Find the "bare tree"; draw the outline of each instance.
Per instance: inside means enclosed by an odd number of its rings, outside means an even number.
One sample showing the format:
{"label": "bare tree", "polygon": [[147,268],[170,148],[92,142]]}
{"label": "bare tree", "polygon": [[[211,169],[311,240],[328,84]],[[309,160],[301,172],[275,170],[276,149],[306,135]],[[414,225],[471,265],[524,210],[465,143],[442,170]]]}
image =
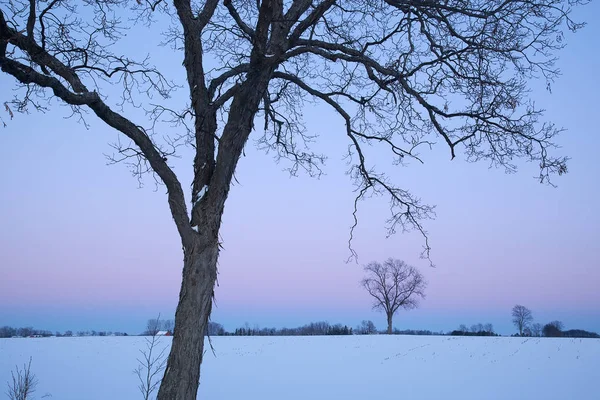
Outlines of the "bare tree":
{"label": "bare tree", "polygon": [[151,336],[155,336],[161,330],[162,324],[162,323],[159,316],[158,318],[148,320],[145,334]]}
{"label": "bare tree", "polygon": [[564,327],[563,323],[560,321],[553,321],[543,326],[542,331],[543,336],[548,337],[559,337],[563,336],[562,331]]}
{"label": "bare tree", "polygon": [[494,333],[493,325],[490,323],[486,323],[484,326],[484,331],[491,334],[492,333]]}
{"label": "bare tree", "polygon": [[542,334],[542,325],[539,323],[535,323],[531,325],[531,331],[532,335],[536,337],[540,337]]}
{"label": "bare tree", "polygon": [[[517,169],[515,160],[522,158],[540,166],[539,181],[548,182],[551,175],[567,172],[566,158],[552,154],[558,128],[541,120],[542,113],[528,97],[528,80],[542,76],[550,86],[559,71],[554,67],[555,53],[564,45],[563,26],[573,31],[581,26],[570,19],[570,6],[587,0],[367,0],[265,0],[261,1],[121,0],[70,1],[6,0],[0,4],[0,69],[17,81],[16,97],[3,103],[11,119],[18,112],[47,109],[58,98],[84,125],[91,114],[122,134],[110,159],[127,163],[137,177],[148,171],[166,187],[168,204],[183,247],[183,275],[169,360],[158,396],[159,400],[196,398],[208,319],[211,312],[220,243],[219,236],[223,211],[237,163],[252,131],[256,128],[259,146],[288,161],[289,171],[320,175],[325,157],[309,149],[314,137],[307,132],[301,116],[304,101],[320,101],[339,118],[346,143],[349,175],[357,185],[349,247],[358,222],[358,203],[371,195],[386,195],[390,198],[391,215],[386,225],[389,233],[414,229],[424,236],[424,256],[429,257],[430,246],[422,220],[434,217],[433,208],[377,170],[366,149],[369,144],[386,147],[397,164],[424,160],[419,150],[431,148],[437,140],[446,146],[451,159],[462,153],[468,161],[483,160],[512,172]],[[163,40],[182,56],[188,104],[179,104],[169,94],[180,85],[169,80],[146,58],[121,53],[117,45],[132,27],[145,24],[165,31]],[[190,205],[169,160],[181,145],[190,145],[194,154]],[[133,121],[135,107],[146,109],[149,121]],[[114,97],[113,85],[122,85],[122,95]]]}
{"label": "bare tree", "polygon": [[564,325],[561,321],[555,320],[547,324],[548,325],[552,326],[558,330],[561,331],[564,329]]}
{"label": "bare tree", "polygon": [[9,326],[2,326],[4,327],[0,327],[0,338],[9,338],[17,335],[17,329]]}
{"label": "bare tree", "polygon": [[167,360],[166,355],[168,347],[160,344],[160,336],[158,336],[160,318],[148,321],[148,332],[150,332],[150,338],[145,338],[146,349],[139,349],[142,357],[137,359],[138,365],[134,371],[139,380],[138,388],[144,400],[150,400],[161,382],[160,377],[164,371]]}
{"label": "bare tree", "polygon": [[170,320],[163,320],[162,323],[162,330],[168,331],[171,332],[174,330],[174,320],[172,319],[168,319]]}
{"label": "bare tree", "polygon": [[392,334],[392,320],[393,316],[399,308],[410,309],[417,307],[419,298],[425,298],[424,292],[427,284],[423,276],[415,267],[408,265],[403,261],[390,258],[382,264],[377,262],[372,262],[366,265],[364,269],[367,275],[362,281],[362,285],[375,300],[373,306],[374,309],[384,311],[387,317],[387,333]]}
{"label": "bare tree", "polygon": [[513,323],[519,331],[519,335],[523,335],[524,329],[528,327],[533,320],[532,312],[527,307],[520,305],[515,305],[512,310]]}
{"label": "bare tree", "polygon": [[364,335],[372,334],[377,333],[377,330],[375,325],[372,321],[368,320],[363,320],[360,325],[356,328],[356,333]]}
{"label": "bare tree", "polygon": [[8,388],[7,395],[10,400],[26,400],[30,399],[36,388],[38,381],[34,374],[31,371],[31,356],[28,364],[23,366],[23,370],[16,366],[16,371],[11,371],[12,382],[8,382]]}
{"label": "bare tree", "polygon": [[[207,328],[207,335],[210,336],[214,336],[223,335],[225,331],[223,325],[219,323],[211,321],[210,321]],[[258,332],[261,329],[257,327],[254,330]]]}

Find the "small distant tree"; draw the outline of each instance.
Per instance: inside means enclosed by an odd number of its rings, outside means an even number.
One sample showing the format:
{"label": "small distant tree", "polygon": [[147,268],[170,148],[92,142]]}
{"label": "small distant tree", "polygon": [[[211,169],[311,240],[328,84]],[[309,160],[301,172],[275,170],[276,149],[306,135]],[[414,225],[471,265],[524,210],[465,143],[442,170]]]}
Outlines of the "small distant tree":
{"label": "small distant tree", "polygon": [[207,330],[208,336],[220,336],[224,335],[225,331],[223,326],[219,323],[210,321],[207,327]]}
{"label": "small distant tree", "polygon": [[463,332],[468,332],[468,329],[466,325],[465,324],[461,324],[458,329],[458,331]]}
{"label": "small distant tree", "polygon": [[34,329],[31,327],[23,327],[18,329],[17,330],[17,335],[19,336],[26,337],[30,336],[34,334]]}
{"label": "small distant tree", "polygon": [[553,326],[557,329],[562,331],[564,328],[564,324],[560,321],[556,320],[551,322],[550,321],[549,325]]}
{"label": "small distant tree", "polygon": [[539,337],[542,335],[542,330],[543,328],[541,324],[539,323],[535,323],[531,325],[531,330],[532,336]]}
{"label": "small distant tree", "polygon": [[552,321],[544,326],[542,330],[543,336],[548,337],[561,337],[562,335],[562,330],[564,326],[562,322],[560,321]]}
{"label": "small distant tree", "polygon": [[174,328],[174,320],[172,319],[168,319],[170,320],[163,320],[162,323],[162,330],[173,332]]}
{"label": "small distant tree", "polygon": [[377,330],[375,324],[370,320],[363,320],[360,325],[356,328],[356,332],[363,335],[377,333]]}
{"label": "small distant tree", "polygon": [[515,326],[519,331],[519,335],[523,335],[524,330],[533,320],[533,318],[531,310],[524,306],[520,305],[515,305],[512,310],[512,321]]}
{"label": "small distant tree", "polygon": [[161,329],[161,322],[159,318],[154,318],[156,319],[150,319],[148,320],[145,334],[149,336],[155,336]]}
{"label": "small distant tree", "polygon": [[362,281],[362,285],[375,300],[373,306],[374,309],[385,311],[387,318],[387,333],[392,335],[392,320],[393,316],[399,308],[412,309],[418,306],[419,298],[424,298],[427,284],[422,274],[414,267],[407,264],[403,261],[390,258],[382,264],[377,262],[372,262],[365,266],[364,269],[367,275]]}
{"label": "small distant tree", "polygon": [[484,326],[484,331],[491,334],[492,333],[494,332],[493,325],[490,323],[486,323]]}
{"label": "small distant tree", "polygon": [[0,327],[0,338],[9,338],[16,335],[17,334],[17,330],[16,329],[9,326],[2,326],[4,327]]}

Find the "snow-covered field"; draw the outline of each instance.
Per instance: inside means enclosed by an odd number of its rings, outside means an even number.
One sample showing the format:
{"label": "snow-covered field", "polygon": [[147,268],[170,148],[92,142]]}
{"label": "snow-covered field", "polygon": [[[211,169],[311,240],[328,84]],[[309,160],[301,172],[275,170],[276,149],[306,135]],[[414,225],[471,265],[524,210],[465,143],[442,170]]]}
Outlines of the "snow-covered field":
{"label": "snow-covered field", "polygon": [[[216,337],[212,339],[216,356],[207,350],[202,370],[199,399],[259,399],[263,400],[324,399],[461,399],[513,399],[575,400],[600,399],[600,339],[583,339],[380,336],[301,337]],[[32,368],[39,381],[35,399],[77,400],[140,399],[134,370],[140,350],[145,344],[143,337],[84,337],[78,338],[0,339],[0,393],[5,393],[11,370],[33,358]],[[160,346],[169,346],[171,338],[160,338]]]}

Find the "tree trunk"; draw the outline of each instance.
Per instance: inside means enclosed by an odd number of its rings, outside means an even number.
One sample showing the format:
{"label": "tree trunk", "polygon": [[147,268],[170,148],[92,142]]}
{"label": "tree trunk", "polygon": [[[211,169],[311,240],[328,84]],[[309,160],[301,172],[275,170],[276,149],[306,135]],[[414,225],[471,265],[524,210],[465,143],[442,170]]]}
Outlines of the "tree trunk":
{"label": "tree trunk", "polygon": [[393,314],[389,313],[387,315],[387,325],[388,323],[387,332],[388,334],[392,334],[392,320]]}
{"label": "tree trunk", "polygon": [[173,339],[166,370],[158,393],[157,400],[196,400],[200,374],[200,367],[204,351],[205,334],[211,310],[214,290],[217,274],[217,262],[219,250],[217,238],[205,238],[201,233],[191,249],[184,249],[184,265],[182,282],[179,301],[176,312]]}
{"label": "tree trunk", "polygon": [[214,290],[217,274],[217,264],[219,249],[218,233],[221,225],[221,219],[234,171],[245,144],[253,127],[253,121],[273,70],[273,66],[264,66],[255,61],[252,70],[248,73],[247,78],[232,101],[231,110],[221,136],[215,168],[209,183],[204,183],[209,190],[196,202],[192,211],[193,221],[192,226],[197,227],[199,233],[194,235],[191,245],[184,245],[184,266],[182,284],[175,319],[175,326],[172,345],[165,373],[156,400],[196,400],[200,374],[200,367],[204,350],[204,339],[211,310]]}

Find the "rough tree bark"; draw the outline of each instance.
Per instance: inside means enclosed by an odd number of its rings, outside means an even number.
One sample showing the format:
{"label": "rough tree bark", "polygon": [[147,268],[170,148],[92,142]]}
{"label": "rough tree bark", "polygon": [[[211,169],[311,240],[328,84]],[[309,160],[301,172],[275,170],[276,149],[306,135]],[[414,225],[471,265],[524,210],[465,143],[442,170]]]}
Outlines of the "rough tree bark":
{"label": "rough tree bark", "polygon": [[393,314],[389,312],[387,314],[387,334],[392,334],[393,330],[392,320],[393,318]]}

